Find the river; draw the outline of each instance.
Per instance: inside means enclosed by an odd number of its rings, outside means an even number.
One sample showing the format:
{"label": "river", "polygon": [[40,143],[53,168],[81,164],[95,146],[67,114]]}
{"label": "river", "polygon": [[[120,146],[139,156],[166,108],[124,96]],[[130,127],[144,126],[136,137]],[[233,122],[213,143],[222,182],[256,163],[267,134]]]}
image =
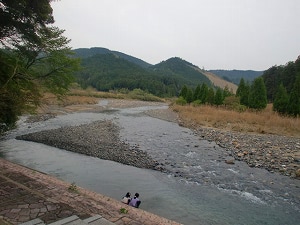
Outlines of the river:
{"label": "river", "polygon": [[[177,124],[148,116],[143,112],[153,109],[162,109],[168,106],[147,106],[141,107],[109,110],[101,112],[81,112],[58,116],[49,120],[30,124],[26,123],[26,117],[22,117],[18,123],[18,128],[8,133],[0,142],[0,156],[10,161],[53,175],[61,179],[119,200],[128,190],[133,194],[139,191],[142,202],[141,208],[161,216],[189,225],[197,224],[210,225],[232,224],[245,225],[261,224],[272,225],[295,225],[300,223],[300,181],[258,168],[250,168],[246,163],[238,161],[233,164],[226,164],[225,160],[230,153],[213,143],[203,140],[194,135],[192,131]],[[75,153],[32,142],[28,142],[14,139],[17,135],[66,126],[72,126],[104,119],[112,119],[121,129],[121,139],[133,146],[145,151],[156,160],[164,164],[168,171],[168,173],[138,168]],[[100,105],[106,105],[107,101],[101,101]]]}

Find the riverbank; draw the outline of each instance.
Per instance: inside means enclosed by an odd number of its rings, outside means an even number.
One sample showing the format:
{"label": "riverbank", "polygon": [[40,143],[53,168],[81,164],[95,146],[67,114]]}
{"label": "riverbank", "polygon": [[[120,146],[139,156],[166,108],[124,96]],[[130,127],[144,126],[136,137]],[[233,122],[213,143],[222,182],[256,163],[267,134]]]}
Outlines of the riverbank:
{"label": "riverbank", "polygon": [[68,183],[46,174],[12,163],[0,158],[0,224],[9,225],[16,225],[37,218],[39,218],[47,224],[51,223],[70,216],[75,215],[83,219],[99,214],[107,220],[118,225],[150,225],[154,224],[169,225],[179,225],[179,223],[166,219],[145,211],[128,206],[116,200],[82,188],[73,184]]}
{"label": "riverbank", "polygon": [[[230,157],[226,159],[226,163],[233,164],[237,160],[244,161],[251,167],[263,168],[273,173],[277,173],[297,179],[300,179],[300,138],[268,134],[258,134],[242,132],[235,132],[230,130],[211,128],[200,126],[184,118],[179,119],[177,114],[169,108],[165,109],[153,110],[145,112],[150,116],[168,121],[179,123],[182,126],[192,129],[199,138],[213,141],[230,152]],[[63,128],[50,131],[46,131],[25,135],[17,138],[26,140],[30,140],[81,153],[98,157],[103,159],[107,159],[142,168],[147,168],[160,170],[164,170],[160,163],[150,158],[146,153],[139,150],[137,146],[133,147],[128,145],[120,140],[118,136],[118,127],[111,121],[96,122],[98,123],[74,127]],[[166,105],[166,103],[156,102],[147,102],[134,100],[114,99],[104,100],[105,104],[70,105],[65,107],[48,107],[46,111],[39,116],[30,118],[29,122],[34,122],[40,119],[47,119],[58,113],[68,113],[77,111],[89,111],[91,112],[116,109],[129,107],[156,106]]]}

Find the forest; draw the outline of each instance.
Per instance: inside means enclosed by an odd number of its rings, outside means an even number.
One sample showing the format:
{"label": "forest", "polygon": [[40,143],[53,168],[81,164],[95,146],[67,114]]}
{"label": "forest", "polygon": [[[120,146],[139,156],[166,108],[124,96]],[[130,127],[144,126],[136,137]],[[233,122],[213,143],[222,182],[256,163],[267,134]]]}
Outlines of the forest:
{"label": "forest", "polygon": [[200,72],[191,67],[195,66],[177,57],[169,59],[153,66],[149,64],[147,68],[140,66],[140,61],[131,62],[112,52],[101,54],[96,54],[91,56],[83,57],[81,59],[82,70],[78,71],[75,76],[78,82],[83,88],[92,87],[100,91],[105,91],[125,89],[132,90],[137,89],[141,89],[157,96],[164,97],[172,97],[178,95],[183,85],[187,85],[191,87],[196,87],[196,84],[205,83],[210,86],[212,85],[208,78]]}
{"label": "forest", "polygon": [[273,109],[281,114],[285,115],[300,116],[300,56],[299,56],[295,61],[291,61],[281,66],[274,66],[265,71],[262,76],[264,80],[266,86],[267,92],[267,97],[268,101],[273,103]]}

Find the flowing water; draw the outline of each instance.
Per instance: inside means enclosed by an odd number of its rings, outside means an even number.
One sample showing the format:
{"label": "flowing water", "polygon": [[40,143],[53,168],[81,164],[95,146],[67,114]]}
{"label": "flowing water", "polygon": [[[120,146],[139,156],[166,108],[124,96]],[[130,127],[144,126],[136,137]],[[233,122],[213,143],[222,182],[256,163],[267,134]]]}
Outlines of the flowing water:
{"label": "flowing water", "polygon": [[[210,224],[214,225],[227,224],[250,225],[254,224],[287,225],[299,224],[300,218],[300,181],[276,174],[270,173],[262,169],[248,167],[246,163],[237,161],[232,165],[225,164],[225,160],[230,153],[212,142],[201,140],[190,130],[179,126],[175,123],[165,121],[147,116],[144,112],[151,109],[168,107],[161,106],[157,107],[143,107],[111,110],[100,113],[75,113],[59,116],[50,120],[27,125],[24,117],[19,121],[18,128],[8,134],[0,143],[0,157],[55,176],[61,179],[114,198],[119,200],[128,190],[132,193],[139,192],[142,201],[141,208],[170,219],[186,224]],[[121,139],[132,145],[146,151],[156,160],[163,163],[169,172],[165,173],[128,166],[113,162],[78,154],[36,143],[16,140],[15,136],[22,134],[48,129],[53,129],[63,126],[72,126],[110,118],[121,127]],[[100,105],[105,106],[108,102],[102,101]]]}

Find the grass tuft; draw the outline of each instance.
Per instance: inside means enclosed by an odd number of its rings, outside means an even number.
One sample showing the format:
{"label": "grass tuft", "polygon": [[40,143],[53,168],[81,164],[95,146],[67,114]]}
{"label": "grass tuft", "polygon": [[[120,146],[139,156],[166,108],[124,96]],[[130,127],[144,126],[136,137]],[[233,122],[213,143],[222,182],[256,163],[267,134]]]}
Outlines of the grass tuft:
{"label": "grass tuft", "polygon": [[79,193],[79,191],[77,186],[74,181],[68,188],[68,191],[76,193]]}
{"label": "grass tuft", "polygon": [[121,214],[127,214],[128,212],[129,211],[125,208],[121,208],[120,211]]}

